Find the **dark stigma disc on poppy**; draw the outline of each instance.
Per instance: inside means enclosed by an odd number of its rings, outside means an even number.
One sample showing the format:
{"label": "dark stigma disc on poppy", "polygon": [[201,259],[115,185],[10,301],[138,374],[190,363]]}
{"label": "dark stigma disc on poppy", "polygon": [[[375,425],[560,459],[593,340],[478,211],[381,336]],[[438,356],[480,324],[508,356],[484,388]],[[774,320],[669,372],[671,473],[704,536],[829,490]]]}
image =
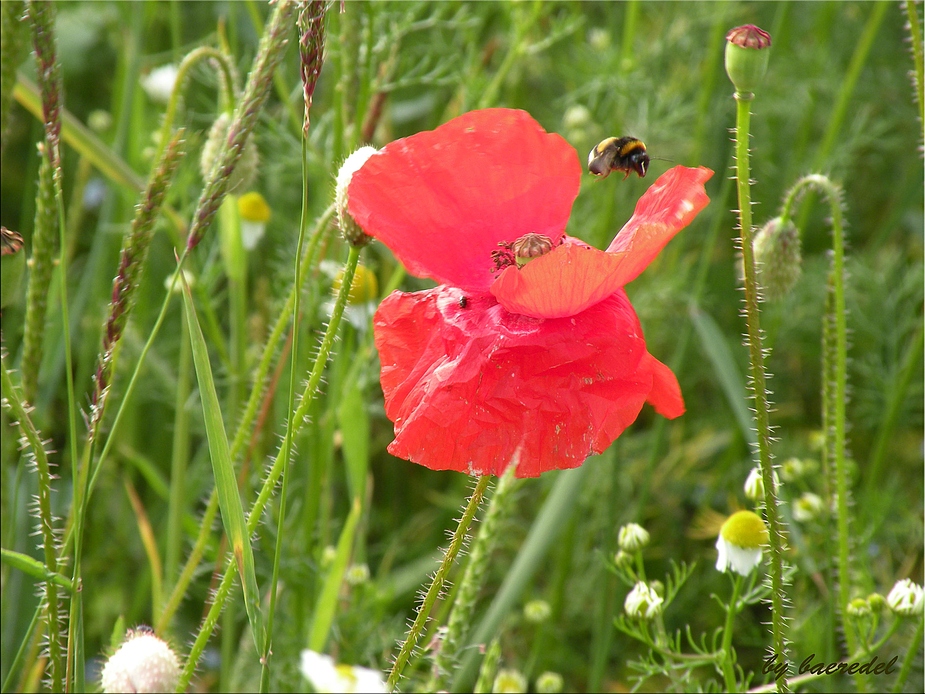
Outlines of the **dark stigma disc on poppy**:
{"label": "dark stigma disc on poppy", "polygon": [[625,173],[624,180],[628,177],[630,173],[635,171],[640,178],[645,177],[650,159],[644,143],[640,140],[630,136],[617,138],[610,137],[603,140],[590,151],[588,159],[588,168],[589,172],[601,178],[605,178],[613,171],[621,171]]}

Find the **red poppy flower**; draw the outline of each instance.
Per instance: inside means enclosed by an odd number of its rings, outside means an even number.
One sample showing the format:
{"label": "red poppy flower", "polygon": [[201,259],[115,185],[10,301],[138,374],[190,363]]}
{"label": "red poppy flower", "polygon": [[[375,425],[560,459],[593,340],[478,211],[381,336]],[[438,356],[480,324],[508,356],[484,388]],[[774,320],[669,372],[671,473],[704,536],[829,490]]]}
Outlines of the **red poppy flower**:
{"label": "red poppy flower", "polygon": [[672,371],[647,352],[640,323],[622,287],[647,266],[667,242],[709,203],[702,184],[713,174],[709,169],[676,167],[661,176],[640,199],[634,215],[605,252],[563,234],[583,173],[574,149],[558,135],[546,133],[525,111],[490,109],[467,113],[435,129],[393,142],[371,157],[354,175],[348,189],[348,212],[367,234],[385,243],[412,274],[436,280],[441,286],[417,293],[394,292],[382,302],[373,320],[386,410],[396,430],[388,452],[434,469],[451,469],[475,475],[501,474],[512,461],[519,477],[536,476],[547,470],[578,467],[591,454],[603,452],[636,418],[645,401],[669,419],[685,412],[679,385]]}

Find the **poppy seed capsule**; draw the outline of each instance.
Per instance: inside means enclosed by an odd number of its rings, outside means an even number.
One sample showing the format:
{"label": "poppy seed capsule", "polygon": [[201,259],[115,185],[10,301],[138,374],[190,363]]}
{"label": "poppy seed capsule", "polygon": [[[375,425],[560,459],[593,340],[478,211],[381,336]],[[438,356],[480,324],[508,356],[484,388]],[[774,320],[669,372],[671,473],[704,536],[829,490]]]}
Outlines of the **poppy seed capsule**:
{"label": "poppy seed capsule", "polygon": [[553,244],[551,239],[547,236],[541,234],[531,233],[527,233],[519,238],[512,244],[511,249],[514,254],[518,267],[522,267],[528,262],[534,258],[544,255],[553,249]]}
{"label": "poppy seed capsule", "polygon": [[377,152],[376,148],[371,146],[364,146],[349,155],[341,166],[336,177],[335,205],[339,228],[346,241],[354,246],[361,247],[367,244],[371,239],[356,222],[348,211],[348,189],[354,174],[360,169],[371,156]]}
{"label": "poppy seed capsule", "polygon": [[759,27],[750,24],[734,28],[726,35],[725,64],[727,73],[735,88],[737,94],[750,98],[761,82],[768,68],[771,40],[770,35]]}

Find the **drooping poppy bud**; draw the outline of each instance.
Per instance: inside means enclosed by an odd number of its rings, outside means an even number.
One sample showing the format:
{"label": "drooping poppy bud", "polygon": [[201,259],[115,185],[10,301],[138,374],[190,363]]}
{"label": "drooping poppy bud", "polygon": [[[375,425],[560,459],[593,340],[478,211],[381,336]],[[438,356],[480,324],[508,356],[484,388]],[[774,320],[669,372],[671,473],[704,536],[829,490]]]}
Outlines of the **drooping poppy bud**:
{"label": "drooping poppy bud", "polygon": [[763,296],[767,300],[776,300],[784,297],[792,290],[800,276],[802,259],[799,231],[793,223],[777,217],[771,220],[758,231],[753,241],[754,255]]}
{"label": "drooping poppy bud", "polygon": [[335,204],[339,227],[343,236],[351,245],[360,247],[366,245],[371,239],[357,223],[348,210],[348,189],[353,176],[377,150],[371,146],[365,146],[360,148],[347,157],[338,172],[336,179]]}

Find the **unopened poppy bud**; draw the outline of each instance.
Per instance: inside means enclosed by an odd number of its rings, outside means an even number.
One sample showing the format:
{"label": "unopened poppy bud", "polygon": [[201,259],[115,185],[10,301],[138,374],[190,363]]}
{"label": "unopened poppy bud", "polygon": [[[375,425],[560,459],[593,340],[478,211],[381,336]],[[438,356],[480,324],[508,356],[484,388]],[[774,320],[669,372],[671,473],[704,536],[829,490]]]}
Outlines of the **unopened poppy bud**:
{"label": "unopened poppy bud", "polygon": [[641,550],[649,544],[650,536],[648,532],[642,527],[635,523],[629,523],[620,528],[618,536],[618,542],[621,549],[631,553]]}
{"label": "unopened poppy bud", "polygon": [[534,258],[544,255],[553,249],[553,244],[551,239],[547,236],[535,233],[527,233],[519,238],[512,244],[511,249],[514,255],[518,267],[522,267],[528,262]]}
{"label": "unopened poppy bud", "polygon": [[756,26],[749,24],[732,29],[726,36],[725,65],[727,73],[739,95],[751,95],[760,84],[767,70],[771,43],[771,38],[769,34]]}
{"label": "unopened poppy bud", "polygon": [[901,616],[915,616],[921,614],[925,600],[925,594],[922,586],[915,583],[907,577],[897,582],[891,590],[886,599],[887,604],[894,613]]}
{"label": "unopened poppy bud", "polygon": [[871,607],[867,600],[859,597],[851,600],[846,607],[847,614],[856,618],[870,616],[872,612]]}
{"label": "unopened poppy bud", "polygon": [[742,510],[731,515],[722,526],[716,545],[718,556],[716,570],[725,573],[729,568],[745,577],[760,563],[762,555],[762,546],[768,543],[767,528],[763,520],[754,512]]}
{"label": "unopened poppy bud", "polygon": [[377,150],[371,146],[363,146],[348,156],[340,168],[336,177],[335,205],[339,227],[346,241],[354,246],[364,246],[369,242],[370,238],[351,216],[348,210],[348,188],[353,176]]}
{"label": "unopened poppy bud", "polygon": [[557,694],[563,691],[564,687],[564,681],[562,675],[556,672],[551,671],[547,671],[540,674],[536,680],[535,687],[538,694]]}
{"label": "unopened poppy bud", "polygon": [[179,680],[180,668],[178,658],[169,646],[148,628],[140,628],[133,630],[129,630],[123,643],[105,664],[102,673],[101,685],[104,692],[153,692],[174,691]]}
{"label": "unopened poppy bud", "polygon": [[545,600],[532,600],[524,605],[524,616],[527,621],[535,624],[539,624],[547,620],[551,614],[551,607]]}
{"label": "unopened poppy bud", "polygon": [[241,219],[241,232],[243,248],[248,251],[253,250],[264,235],[267,223],[271,216],[271,210],[265,199],[259,192],[251,191],[241,196],[238,200],[238,209]]}
{"label": "unopened poppy bud", "polygon": [[758,272],[758,279],[762,289],[763,297],[767,300],[776,300],[784,297],[792,290],[800,276],[802,260],[800,236],[796,226],[790,221],[785,222],[778,216],[765,224],[756,234],[753,243],[754,255]]}
{"label": "unopened poppy bud", "polygon": [[820,496],[811,492],[805,492],[795,501],[793,509],[793,516],[795,520],[802,522],[807,522],[816,518],[825,510],[825,504]]}
{"label": "unopened poppy bud", "polygon": [[[348,297],[348,303],[352,305],[361,304],[371,301],[377,298],[378,294],[378,282],[375,273],[367,267],[363,265],[357,265],[350,287]],[[335,277],[332,284],[333,292],[338,292],[341,287],[344,272],[342,268]]]}
{"label": "unopened poppy bud", "polygon": [[634,587],[627,596],[624,603],[624,609],[628,617],[636,619],[650,620],[656,616],[661,612],[664,599],[657,594],[656,591],[643,582],[637,582]]}
{"label": "unopened poppy bud", "polygon": [[519,694],[527,691],[527,682],[525,677],[518,670],[512,669],[501,669],[496,675],[492,689],[492,693],[498,693]]}
{"label": "unopened poppy bud", "polygon": [[[200,159],[200,170],[204,180],[208,178],[226,141],[232,117],[225,111],[214,121],[206,143],[203,148]],[[227,192],[232,193],[250,186],[255,179],[259,162],[259,154],[252,137],[248,137],[242,154],[228,180]]]}

